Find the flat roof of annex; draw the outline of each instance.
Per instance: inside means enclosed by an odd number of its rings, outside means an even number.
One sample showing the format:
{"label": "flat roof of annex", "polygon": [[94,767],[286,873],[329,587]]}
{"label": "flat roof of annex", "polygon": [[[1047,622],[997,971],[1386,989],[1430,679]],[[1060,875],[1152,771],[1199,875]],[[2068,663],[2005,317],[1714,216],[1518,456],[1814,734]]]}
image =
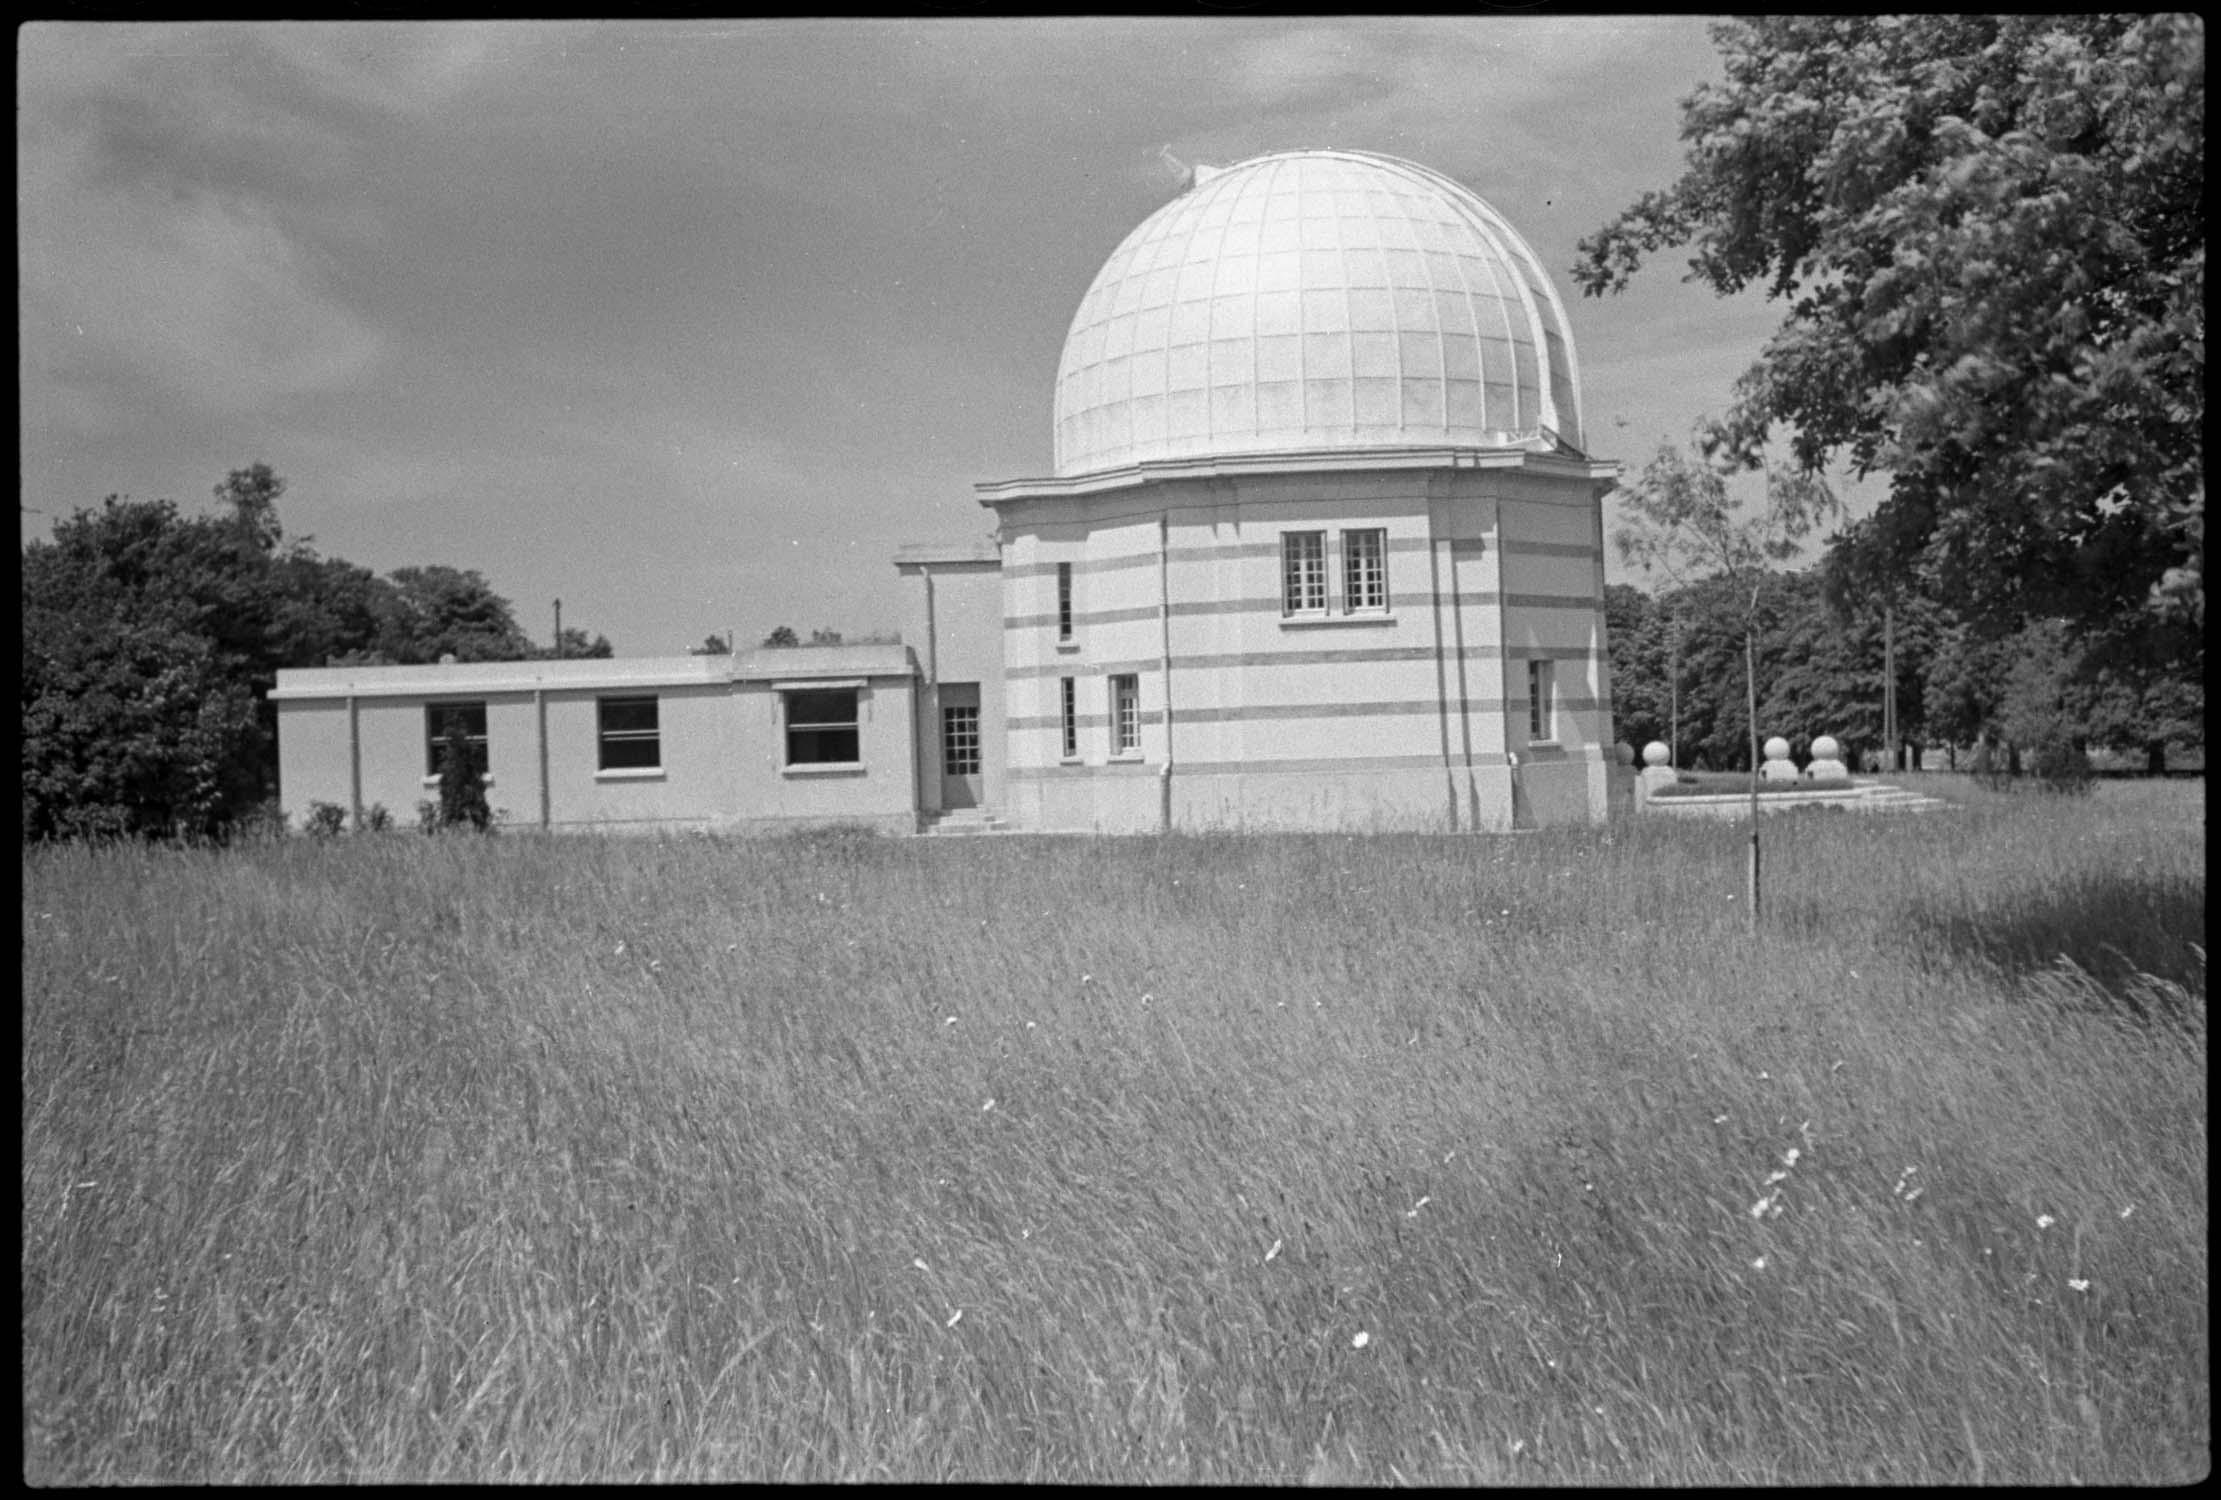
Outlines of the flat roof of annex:
{"label": "flat roof of annex", "polygon": [[525,692],[616,692],[760,682],[785,683],[916,677],[918,667],[908,647],[897,642],[827,646],[759,647],[729,655],[454,663],[402,666],[351,666],[280,670],[272,701],[332,700],[350,698],[453,697]]}

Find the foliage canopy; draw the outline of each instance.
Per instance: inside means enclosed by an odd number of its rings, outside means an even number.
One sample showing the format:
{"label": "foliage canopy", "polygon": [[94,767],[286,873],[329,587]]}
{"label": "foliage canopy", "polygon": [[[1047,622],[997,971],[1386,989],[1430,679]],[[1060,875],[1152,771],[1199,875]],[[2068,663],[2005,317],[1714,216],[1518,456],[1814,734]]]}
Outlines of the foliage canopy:
{"label": "foliage canopy", "polygon": [[1724,451],[1755,466],[1772,428],[1787,426],[1796,464],[1811,472],[1844,458],[1858,474],[1889,470],[1892,488],[1873,525],[1847,540],[1994,626],[2057,615],[2104,633],[2158,619],[2197,623],[2203,616],[2203,22],[2191,16],[1916,16],[1735,19],[1712,30],[1727,76],[1683,101],[1686,171],[1583,241],[1575,276],[1588,295],[1619,290],[1650,255],[1688,246],[1692,276],[1726,295],[1757,286],[1788,309],[1717,432]]}

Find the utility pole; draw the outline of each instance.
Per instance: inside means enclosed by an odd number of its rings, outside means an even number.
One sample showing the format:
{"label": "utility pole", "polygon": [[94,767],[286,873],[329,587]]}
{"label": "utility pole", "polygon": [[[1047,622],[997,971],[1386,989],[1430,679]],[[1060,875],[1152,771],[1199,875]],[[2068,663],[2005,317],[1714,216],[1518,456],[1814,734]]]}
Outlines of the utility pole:
{"label": "utility pole", "polygon": [[561,620],[561,599],[557,597],[554,601],[554,636],[555,656],[560,659],[564,653],[564,647]]}

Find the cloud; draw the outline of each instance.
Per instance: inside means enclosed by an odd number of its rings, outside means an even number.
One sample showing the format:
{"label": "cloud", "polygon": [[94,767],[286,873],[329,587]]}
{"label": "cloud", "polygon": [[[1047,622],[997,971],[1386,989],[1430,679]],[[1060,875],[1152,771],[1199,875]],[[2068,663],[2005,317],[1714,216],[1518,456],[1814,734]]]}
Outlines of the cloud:
{"label": "cloud", "polygon": [[562,44],[562,29],[447,25],[197,25],[27,28],[19,52],[19,319],[26,414],[64,431],[100,431],[114,424],[102,414],[141,408],[148,399],[201,416],[260,413],[297,397],[349,387],[377,362],[388,341],[366,312],[339,297],[327,257],[343,241],[372,250],[384,230],[375,201],[348,187],[377,159],[396,118],[418,116],[464,97],[529,48]]}
{"label": "cloud", "polygon": [[258,45],[299,71],[308,84],[324,95],[386,111],[415,114],[443,106],[518,60],[524,51],[560,44],[566,29],[487,22],[279,24],[251,28]]}
{"label": "cloud", "polygon": [[251,199],[205,190],[181,191],[96,183],[78,153],[62,152],[25,167],[19,178],[20,329],[25,385],[46,381],[75,388],[148,384],[206,414],[254,412],[295,396],[340,387],[359,376],[378,356],[383,340],[374,328],[319,287],[312,256],[283,229],[269,209]]}

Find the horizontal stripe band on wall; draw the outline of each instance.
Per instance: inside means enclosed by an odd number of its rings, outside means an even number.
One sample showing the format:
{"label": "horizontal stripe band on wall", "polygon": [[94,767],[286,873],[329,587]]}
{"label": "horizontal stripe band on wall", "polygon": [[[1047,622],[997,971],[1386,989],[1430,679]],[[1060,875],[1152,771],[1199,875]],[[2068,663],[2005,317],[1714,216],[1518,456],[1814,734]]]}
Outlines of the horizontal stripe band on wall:
{"label": "horizontal stripe band on wall", "polygon": [[[1446,542],[1459,557],[1472,557],[1495,549],[1509,555],[1597,560],[1601,555],[1595,547],[1584,544],[1513,540],[1500,542],[1494,534],[1477,537],[1390,536],[1387,549],[1391,555],[1422,556],[1437,542]],[[1004,565],[1001,575],[1008,580],[1055,579],[1060,566],[1069,564],[1075,580],[1159,567],[1160,553],[1152,550],[1109,557],[1077,557],[1063,560]],[[1167,556],[1171,565],[1188,566],[1232,560],[1249,561],[1280,559],[1284,548],[1276,535],[1275,541],[1172,546]],[[1331,537],[1345,531],[1381,528],[1355,524],[1318,527],[1291,525],[1279,529],[1288,532],[1327,530]]]}
{"label": "horizontal stripe band on wall", "polygon": [[[1332,611],[1293,617],[1284,616],[1279,597],[1173,601],[1169,611],[1174,618],[1207,617],[1243,614],[1276,621],[1285,618],[1363,621],[1367,613]],[[1594,595],[1503,594],[1496,591],[1473,591],[1441,595],[1442,604],[1467,608],[1502,607],[1602,613],[1602,600]],[[1124,608],[1074,612],[1073,621],[1075,636],[1087,628],[1156,620],[1161,612],[1158,604]],[[1053,611],[1004,617],[1006,630],[1057,629],[1061,617]],[[1431,608],[1436,596],[1423,590],[1392,597],[1392,608],[1413,613]]]}
{"label": "horizontal stripe band on wall", "polygon": [[[1438,653],[1433,645],[1254,652],[1197,653],[1172,657],[1174,673],[1283,666],[1435,663]],[[1036,667],[1011,667],[1003,673],[1006,684],[1069,677],[1081,682],[1108,675],[1158,674],[1164,664],[1160,655],[1092,663],[1067,656]],[[1485,664],[1496,660],[1500,652],[1509,660],[1546,659],[1586,663],[1601,659],[1587,646],[1556,648],[1528,646],[1503,647],[1493,642],[1443,650],[1439,654],[1447,663]]]}
{"label": "horizontal stripe band on wall", "polygon": [[[1461,773],[1469,769],[1501,768],[1507,763],[1501,754],[1481,753],[1468,759],[1461,755],[1446,761],[1442,756],[1368,756],[1271,760],[1177,761],[1171,769],[1174,781],[1187,777],[1271,775],[1337,775],[1360,776],[1394,772]],[[1006,774],[1013,780],[1085,779],[1090,773],[1131,773],[1131,762],[1107,766],[1080,764],[1037,767],[1012,767]],[[1146,768],[1151,774],[1162,774],[1162,763],[1149,763]]]}
{"label": "horizontal stripe band on wall", "polygon": [[[1175,726],[1313,719],[1320,720],[1356,717],[1438,716],[1446,711],[1457,718],[1468,714],[1527,713],[1528,699],[1476,698],[1444,705],[1432,699],[1373,702],[1176,707],[1173,717]],[[1060,715],[1017,715],[1006,720],[1010,731],[1025,732],[1058,728],[1064,723]],[[1598,700],[1559,695],[1556,706],[1560,713],[1595,712],[1601,705]],[[1108,725],[1108,715],[1082,715],[1076,721],[1081,729]],[[1142,710],[1143,724],[1162,723],[1161,709]]]}

